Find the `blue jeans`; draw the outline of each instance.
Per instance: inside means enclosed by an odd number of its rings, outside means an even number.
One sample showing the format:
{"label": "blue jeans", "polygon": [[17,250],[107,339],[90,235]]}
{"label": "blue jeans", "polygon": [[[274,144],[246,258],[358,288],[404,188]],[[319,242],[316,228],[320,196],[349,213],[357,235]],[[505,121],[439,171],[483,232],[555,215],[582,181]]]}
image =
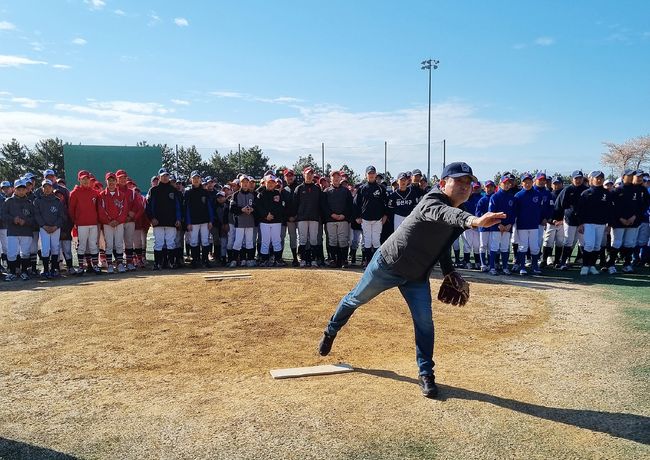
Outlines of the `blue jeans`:
{"label": "blue jeans", "polygon": [[391,267],[381,255],[381,250],[377,250],[374,255],[357,285],[342,299],[327,326],[326,331],[329,335],[335,336],[338,332],[348,321],[357,308],[368,302],[381,293],[391,288],[398,287],[410,310],[415,330],[416,358],[420,375],[425,375],[433,373],[434,362],[433,360],[434,330],[431,305],[432,301],[429,279],[419,282],[409,281],[393,271]]}

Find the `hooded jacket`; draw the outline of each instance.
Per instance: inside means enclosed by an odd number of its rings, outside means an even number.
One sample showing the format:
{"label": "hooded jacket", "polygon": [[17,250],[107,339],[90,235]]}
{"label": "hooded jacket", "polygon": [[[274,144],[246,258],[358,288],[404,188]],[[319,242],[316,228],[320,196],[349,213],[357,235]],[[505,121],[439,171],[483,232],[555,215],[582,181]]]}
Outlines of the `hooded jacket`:
{"label": "hooded jacket", "polygon": [[74,225],[79,226],[98,225],[97,200],[98,195],[96,191],[89,187],[76,186],[70,194],[68,213]]}
{"label": "hooded jacket", "polygon": [[58,228],[62,228],[65,222],[65,215],[66,211],[64,203],[52,193],[49,195],[42,194],[35,199],[34,204],[36,221],[39,227],[48,226],[54,226]]}

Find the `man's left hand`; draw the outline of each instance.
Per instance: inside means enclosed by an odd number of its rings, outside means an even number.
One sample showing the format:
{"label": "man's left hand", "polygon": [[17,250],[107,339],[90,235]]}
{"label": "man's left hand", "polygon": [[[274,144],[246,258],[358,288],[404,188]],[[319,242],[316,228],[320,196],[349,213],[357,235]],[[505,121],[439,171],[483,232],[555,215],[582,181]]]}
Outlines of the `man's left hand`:
{"label": "man's left hand", "polygon": [[438,295],[438,300],[444,303],[462,306],[466,304],[469,298],[470,293],[469,288],[469,283],[463,279],[461,275],[454,271],[445,276],[441,285]]}

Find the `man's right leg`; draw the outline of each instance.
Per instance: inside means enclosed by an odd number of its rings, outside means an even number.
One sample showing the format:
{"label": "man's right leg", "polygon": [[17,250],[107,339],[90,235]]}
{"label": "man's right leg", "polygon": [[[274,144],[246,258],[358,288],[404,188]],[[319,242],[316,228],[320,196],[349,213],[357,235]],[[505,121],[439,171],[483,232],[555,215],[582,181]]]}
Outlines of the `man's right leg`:
{"label": "man's right leg", "polygon": [[320,345],[319,353],[324,356],[328,354],[334,338],[340,330],[348,321],[356,309],[371,300],[379,294],[389,289],[400,285],[404,283],[405,279],[394,273],[386,264],[381,255],[381,251],[377,251],[371,260],[358,284],[341,300],[334,314],[330,319],[325,331],[324,337]]}

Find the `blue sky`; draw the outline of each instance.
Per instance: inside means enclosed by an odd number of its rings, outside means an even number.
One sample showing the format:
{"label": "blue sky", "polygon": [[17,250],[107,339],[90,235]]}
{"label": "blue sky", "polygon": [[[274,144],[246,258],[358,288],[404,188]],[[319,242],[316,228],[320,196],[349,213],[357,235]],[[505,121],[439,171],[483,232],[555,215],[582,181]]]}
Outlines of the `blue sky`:
{"label": "blue sky", "polygon": [[326,161],[337,167],[344,163],[360,170],[370,163],[383,170],[384,141],[388,141],[388,168],[392,173],[417,167],[427,169],[427,72],[420,69],[420,61],[430,57],[440,60],[440,68],[433,71],[432,118],[432,173],[439,173],[441,159],[440,139],[447,139],[447,161],[466,160],[483,179],[502,169],[590,170],[600,167],[601,141],[621,142],[650,131],[650,1],[455,2],[451,1],[298,1],[182,2],[107,0],[0,0],[0,143],[15,137],[26,144],[53,135],[74,143],[123,145],[146,139],[151,143],[196,144],[204,155],[259,143],[276,164],[291,164],[298,155],[309,153],[320,156],[321,141],[325,143]]}

